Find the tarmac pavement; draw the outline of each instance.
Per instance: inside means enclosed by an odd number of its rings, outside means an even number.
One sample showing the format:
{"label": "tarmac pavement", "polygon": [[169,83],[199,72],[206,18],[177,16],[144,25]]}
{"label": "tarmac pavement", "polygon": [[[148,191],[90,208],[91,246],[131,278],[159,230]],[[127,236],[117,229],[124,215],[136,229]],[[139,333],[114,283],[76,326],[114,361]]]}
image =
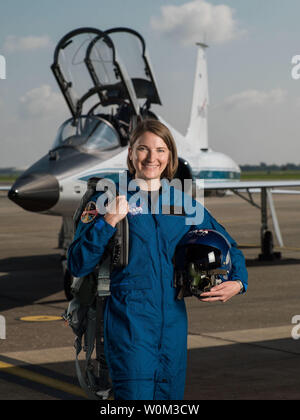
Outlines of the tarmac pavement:
{"label": "tarmac pavement", "polygon": [[[260,233],[260,211],[235,196],[205,198],[205,205],[241,246],[246,258],[249,275],[249,290],[245,295],[237,296],[225,303],[203,303],[194,298],[186,298],[189,319],[188,360],[185,400],[227,400],[256,399],[283,400],[300,399],[300,340],[293,339],[300,335],[300,196],[275,195],[274,200],[285,246],[282,251],[282,259],[273,263],[258,261]],[[6,339],[0,339],[0,400],[55,400],[82,399],[86,397],[78,385],[74,362],[73,333],[59,317],[68,305],[64,295],[60,262],[61,252],[57,247],[61,218],[26,212],[8,200],[5,193],[0,193],[0,315],[6,319]],[[38,317],[36,322],[22,319],[29,316]],[[292,317],[298,314],[297,324],[292,324]],[[259,194],[254,197],[259,204]]]}

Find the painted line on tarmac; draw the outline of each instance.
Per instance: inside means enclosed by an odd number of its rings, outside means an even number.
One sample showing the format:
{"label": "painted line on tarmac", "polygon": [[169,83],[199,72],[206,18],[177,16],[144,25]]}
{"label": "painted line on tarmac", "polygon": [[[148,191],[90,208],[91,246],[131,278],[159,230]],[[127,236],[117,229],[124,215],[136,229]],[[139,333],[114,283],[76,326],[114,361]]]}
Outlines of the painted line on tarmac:
{"label": "painted line on tarmac", "polygon": [[245,244],[239,243],[238,246],[240,248],[259,248],[262,247],[258,244]]}
{"label": "painted line on tarmac", "polygon": [[20,321],[29,322],[47,322],[58,321],[62,321],[62,317],[60,316],[39,315],[38,315],[34,316],[26,316],[18,318]]}
{"label": "painted line on tarmac", "polygon": [[287,247],[285,246],[281,248],[277,247],[274,247],[275,250],[280,250],[278,251],[283,250],[296,251],[300,251],[300,248],[294,247]]}
{"label": "painted line on tarmac", "polygon": [[[74,395],[81,398],[87,398],[87,397],[83,390],[77,386],[68,383],[33,371],[2,360],[0,360],[0,373],[2,372],[20,378],[46,386],[63,392],[69,394]],[[19,363],[20,361],[16,361]]]}

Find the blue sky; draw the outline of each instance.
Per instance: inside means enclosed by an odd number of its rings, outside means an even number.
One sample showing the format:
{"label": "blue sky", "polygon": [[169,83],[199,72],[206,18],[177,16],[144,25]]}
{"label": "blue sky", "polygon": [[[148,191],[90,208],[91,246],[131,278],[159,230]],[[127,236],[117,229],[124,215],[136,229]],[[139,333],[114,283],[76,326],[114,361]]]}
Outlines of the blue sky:
{"label": "blue sky", "polygon": [[[299,128],[300,96],[300,80],[293,80],[291,76],[291,58],[300,53],[300,2],[296,0],[240,0],[222,1],[216,0],[168,1],[154,0],[150,2],[143,0],[54,0],[50,2],[43,0],[4,0],[0,7],[0,54],[6,58],[6,80],[0,80],[0,167],[12,166],[25,167],[48,151],[54,140],[58,127],[69,115],[66,105],[62,99],[50,69],[55,46],[59,39],[69,31],[79,27],[90,26],[105,30],[117,26],[131,27],[141,33],[145,38],[164,106],[154,108],[177,129],[185,134],[188,122],[192,95],[196,49],[193,41],[205,37],[210,47],[207,52],[210,99],[209,116],[209,144],[213,149],[227,153],[239,164],[264,162],[281,164],[288,162],[300,163]],[[211,22],[204,29],[206,13],[211,13]],[[191,19],[188,11],[191,6],[195,11]],[[174,7],[163,10],[167,6]]]}

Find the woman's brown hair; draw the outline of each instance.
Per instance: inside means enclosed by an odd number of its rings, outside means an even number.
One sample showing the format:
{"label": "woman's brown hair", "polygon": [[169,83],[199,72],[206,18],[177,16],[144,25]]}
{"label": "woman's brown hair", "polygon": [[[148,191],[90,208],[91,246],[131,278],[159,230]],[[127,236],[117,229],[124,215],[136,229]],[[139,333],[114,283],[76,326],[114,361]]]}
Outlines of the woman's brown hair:
{"label": "woman's brown hair", "polygon": [[[166,178],[169,180],[173,179],[178,167],[178,160],[176,144],[174,139],[169,129],[162,123],[158,120],[152,119],[146,119],[138,123],[138,124],[132,132],[130,136],[129,147],[133,147],[138,138],[146,132],[150,132],[156,135],[162,139],[166,145],[170,152],[170,156],[168,164],[161,176],[161,178]],[[129,171],[132,175],[135,173],[135,169],[128,155],[127,160],[127,164]]]}

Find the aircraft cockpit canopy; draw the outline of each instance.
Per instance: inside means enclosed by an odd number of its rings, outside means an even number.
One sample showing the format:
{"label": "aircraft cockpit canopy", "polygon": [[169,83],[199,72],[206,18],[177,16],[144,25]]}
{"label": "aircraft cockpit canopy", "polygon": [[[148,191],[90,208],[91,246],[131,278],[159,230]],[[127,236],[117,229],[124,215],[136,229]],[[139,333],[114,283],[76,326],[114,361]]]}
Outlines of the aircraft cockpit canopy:
{"label": "aircraft cockpit canopy", "polygon": [[137,32],[129,28],[111,28],[105,32],[110,38],[114,44],[119,59],[125,67],[133,85],[137,99],[146,99],[149,105],[152,104],[161,104],[161,102],[156,84],[149,57],[146,48],[145,42],[142,36]]}
{"label": "aircraft cockpit canopy", "polygon": [[96,116],[82,116],[74,120],[73,118],[69,119],[59,128],[57,136],[53,145],[52,150],[63,147],[69,147],[80,148],[84,151],[89,152],[101,152],[111,150],[120,147],[120,138],[118,133],[111,123],[100,117]]}
{"label": "aircraft cockpit canopy", "polygon": [[131,105],[133,114],[138,115],[139,111],[138,103],[131,80],[127,73],[126,69],[118,59],[114,45],[108,35],[101,31],[93,28],[82,28],[71,32],[64,36],[55,49],[54,57],[54,61],[51,67],[54,74],[71,112],[74,117],[78,117],[82,112],[84,103],[91,98],[95,100],[89,105],[94,108],[96,101],[103,106],[128,103]]}
{"label": "aircraft cockpit canopy", "polygon": [[143,105],[148,110],[151,104],[161,104],[161,103],[143,38],[137,32],[127,28],[113,28],[104,32],[94,28],[81,28],[70,32],[60,40],[55,50],[53,63],[51,68],[62,92],[73,117],[78,117],[83,114],[88,114],[90,110],[96,110],[98,105],[102,107],[113,106],[130,107],[132,115],[139,115],[141,106],[138,100],[143,100]]}

